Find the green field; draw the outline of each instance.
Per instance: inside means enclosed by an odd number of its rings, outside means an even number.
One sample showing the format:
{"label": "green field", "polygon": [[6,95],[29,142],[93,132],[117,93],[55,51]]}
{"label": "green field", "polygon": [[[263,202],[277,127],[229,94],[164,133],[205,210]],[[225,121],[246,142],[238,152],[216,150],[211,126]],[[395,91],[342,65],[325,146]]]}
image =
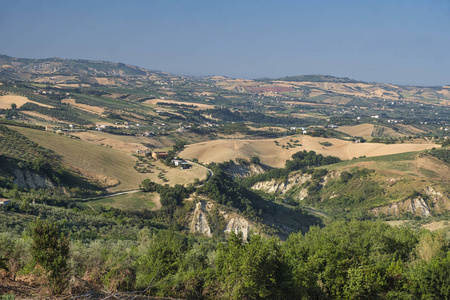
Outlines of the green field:
{"label": "green field", "polygon": [[345,161],[331,165],[320,167],[325,169],[334,170],[339,170],[339,169],[359,164],[370,163],[370,168],[375,169],[383,170],[398,171],[404,173],[408,173],[415,176],[413,161],[414,162],[419,152],[407,152],[403,153],[388,155],[362,158],[354,159]]}
{"label": "green field", "polygon": [[150,193],[139,192],[133,193],[120,195],[112,197],[104,198],[87,202],[86,204],[92,207],[102,206],[131,211],[138,211],[146,209],[151,210],[156,209],[160,207],[159,199],[159,195],[156,193]]}

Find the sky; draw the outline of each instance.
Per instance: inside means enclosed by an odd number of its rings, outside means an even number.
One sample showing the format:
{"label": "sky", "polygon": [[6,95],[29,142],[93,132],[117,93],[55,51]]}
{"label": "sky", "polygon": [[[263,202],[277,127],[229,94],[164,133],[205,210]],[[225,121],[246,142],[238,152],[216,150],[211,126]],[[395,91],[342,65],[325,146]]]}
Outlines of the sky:
{"label": "sky", "polygon": [[111,61],[135,65],[153,70],[160,70],[181,75],[221,75],[236,78],[276,78],[295,75],[318,74],[338,76],[373,82],[430,86],[450,84],[450,0],[428,0],[424,1],[408,0],[272,0],[227,0],[144,1],[84,0],[70,1],[26,0],[0,0],[0,54],[26,58],[45,58],[54,57]]}

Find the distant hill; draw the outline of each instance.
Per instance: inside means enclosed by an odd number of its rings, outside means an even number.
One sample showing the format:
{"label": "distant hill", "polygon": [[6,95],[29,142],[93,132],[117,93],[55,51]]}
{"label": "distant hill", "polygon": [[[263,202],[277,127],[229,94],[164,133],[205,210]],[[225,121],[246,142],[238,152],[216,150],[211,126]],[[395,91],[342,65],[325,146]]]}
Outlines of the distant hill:
{"label": "distant hill", "polygon": [[77,75],[100,76],[119,76],[142,75],[148,75],[150,71],[142,68],[121,63],[117,63],[102,61],[76,60],[58,58],[38,59],[16,58],[4,55],[0,55],[0,76],[8,78],[21,79],[28,79],[35,75]]}
{"label": "distant hill", "polygon": [[352,79],[345,77],[342,78],[329,75],[302,75],[300,76],[288,76],[282,77],[276,80],[280,81],[284,81],[305,82],[325,82],[344,83],[365,83],[365,82]]}

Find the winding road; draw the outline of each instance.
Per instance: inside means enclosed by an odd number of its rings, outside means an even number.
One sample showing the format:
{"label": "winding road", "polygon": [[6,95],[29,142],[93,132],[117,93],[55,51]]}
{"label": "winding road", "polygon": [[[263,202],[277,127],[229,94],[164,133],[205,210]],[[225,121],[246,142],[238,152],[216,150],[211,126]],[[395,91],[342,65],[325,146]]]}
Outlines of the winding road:
{"label": "winding road", "polygon": [[[102,199],[109,198],[117,196],[126,194],[130,194],[135,193],[140,191],[139,189],[135,189],[135,190],[124,191],[115,193],[108,194],[100,196],[88,198],[84,198],[79,201],[81,201],[85,202],[86,201],[90,201]],[[189,163],[198,165],[204,167],[208,171],[209,175],[207,179],[201,184],[195,187],[197,188],[201,187],[207,182],[211,179],[214,174],[212,170],[204,166],[194,162],[187,160],[185,160]]]}

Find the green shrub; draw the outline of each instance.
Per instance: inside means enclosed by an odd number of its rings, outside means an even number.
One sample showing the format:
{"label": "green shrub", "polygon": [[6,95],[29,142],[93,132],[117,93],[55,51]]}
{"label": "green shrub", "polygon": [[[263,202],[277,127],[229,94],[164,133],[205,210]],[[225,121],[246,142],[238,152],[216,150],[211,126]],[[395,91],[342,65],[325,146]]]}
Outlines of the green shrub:
{"label": "green shrub", "polygon": [[37,219],[34,225],[32,232],[33,243],[32,246],[32,255],[35,261],[43,267],[47,273],[49,284],[53,293],[58,294],[62,293],[67,286],[69,269],[67,264],[69,256],[69,241],[67,237],[61,235],[57,224]]}

